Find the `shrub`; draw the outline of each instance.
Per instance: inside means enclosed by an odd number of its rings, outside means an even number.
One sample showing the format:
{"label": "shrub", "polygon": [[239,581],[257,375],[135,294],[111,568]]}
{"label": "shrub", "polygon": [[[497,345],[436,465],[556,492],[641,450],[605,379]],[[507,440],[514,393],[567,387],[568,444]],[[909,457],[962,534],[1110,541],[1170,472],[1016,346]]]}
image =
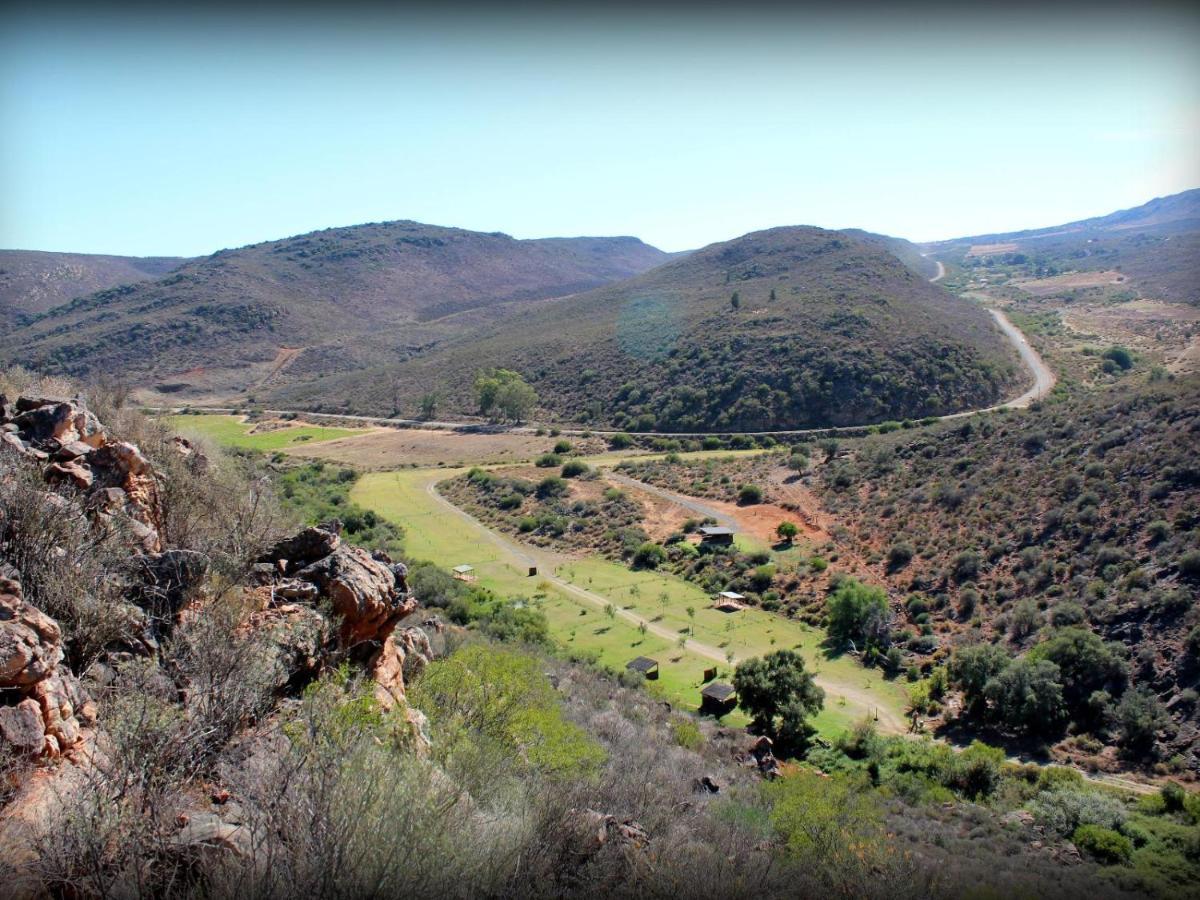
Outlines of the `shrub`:
{"label": "shrub", "polygon": [[743,505],[753,505],[761,503],[763,498],[763,494],[762,490],[759,486],[751,484],[746,484],[739,487],[738,498],[738,502]]}
{"label": "shrub", "polygon": [[561,473],[564,478],[571,478],[583,475],[590,471],[588,465],[581,460],[569,460],[562,468]]}
{"label": "shrub", "polygon": [[1082,825],[1073,832],[1072,841],[1079,849],[1106,864],[1125,864],[1129,862],[1133,849],[1131,840],[1115,831],[1095,825]]}
{"label": "shrub", "polygon": [[889,549],[887,558],[889,570],[894,572],[902,569],[909,564],[915,553],[914,548],[906,542],[901,542],[892,545]]}
{"label": "shrub", "polygon": [[666,550],[661,546],[652,542],[645,542],[638,548],[633,557],[633,567],[641,569],[654,569],[666,562]]}
{"label": "shrub", "polygon": [[536,466],[542,468],[552,468],[561,465],[561,459],[558,455],[551,453],[546,453],[539,456],[535,461]]}
{"label": "shrub", "polygon": [[564,455],[570,453],[573,448],[571,442],[566,440],[559,440],[554,446],[552,452],[557,455]]}
{"label": "shrub", "polygon": [[1165,726],[1169,721],[1166,711],[1155,697],[1142,687],[1125,693],[1115,711],[1115,717],[1126,751],[1141,751],[1150,747],[1154,742],[1157,731]]}
{"label": "shrub", "polygon": [[1178,567],[1181,575],[1190,580],[1200,580],[1200,550],[1195,550],[1184,553],[1180,556],[1178,562]]}
{"label": "shrub", "polygon": [[627,449],[632,446],[634,442],[631,435],[622,432],[611,436],[609,442],[610,448],[617,450]]}
{"label": "shrub", "polygon": [[1059,733],[1067,715],[1062,693],[1058,666],[1046,660],[1032,660],[1027,657],[1016,660],[988,681],[983,692],[990,705],[992,717],[1016,732],[1049,737]]}
{"label": "shrub", "polygon": [[1102,355],[1103,359],[1112,361],[1120,370],[1126,371],[1133,367],[1133,359],[1131,354],[1126,348],[1119,346],[1113,346],[1104,351]]}
{"label": "shrub", "polygon": [[981,562],[980,554],[974,551],[962,551],[955,556],[952,563],[952,573],[955,580],[961,583],[975,579],[978,574]]}
{"label": "shrub", "polygon": [[1115,830],[1124,824],[1127,814],[1124,804],[1117,797],[1081,786],[1062,785],[1052,790],[1040,792],[1030,805],[1030,809],[1038,823],[1057,835],[1064,837],[1071,834],[1082,825],[1092,825]]}
{"label": "shrub", "polygon": [[565,480],[556,476],[550,476],[540,481],[535,492],[539,498],[544,499],[566,495],[569,491],[569,486]]}

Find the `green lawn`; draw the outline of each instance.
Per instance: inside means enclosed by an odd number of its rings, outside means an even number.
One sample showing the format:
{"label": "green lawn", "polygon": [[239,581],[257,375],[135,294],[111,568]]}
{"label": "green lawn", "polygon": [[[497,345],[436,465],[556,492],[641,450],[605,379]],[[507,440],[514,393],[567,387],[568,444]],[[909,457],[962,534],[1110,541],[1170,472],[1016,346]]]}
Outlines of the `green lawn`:
{"label": "green lawn", "polygon": [[[594,656],[603,663],[620,669],[632,656],[647,655],[659,660],[661,673],[657,688],[665,698],[683,708],[695,708],[704,670],[716,665],[725,679],[731,668],[651,633],[642,636],[637,625],[618,616],[609,617],[604,610],[545,579],[527,577],[529,561],[489,539],[487,530],[455,516],[427,493],[429,483],[458,475],[462,470],[439,469],[376,473],[362,476],[351,491],[351,500],[405,526],[407,554],[446,566],[468,563],[475,568],[481,584],[504,596],[528,598],[544,610],[553,635],[564,647]],[[826,659],[820,645],[824,633],[798,622],[753,608],[729,615],[710,608],[710,598],[694,585],[675,577],[651,572],[634,572],[622,565],[599,558],[566,558],[531,549],[544,573],[548,564],[563,581],[607,598],[617,607],[630,610],[681,636],[694,627],[694,639],[742,659],[786,647],[799,649],[826,685],[826,708],[815,722],[820,732],[831,737],[871,712],[875,705],[902,716],[906,697],[902,686],[882,680],[877,671],[864,669],[851,659]],[[842,698],[839,689],[859,693],[859,698]],[[745,722],[739,713],[726,717],[733,723]],[[687,612],[689,606],[695,610],[694,622]],[[860,693],[870,693],[866,703]]]}
{"label": "green lawn", "polygon": [[364,433],[365,429],[352,429],[307,425],[300,425],[257,434],[248,434],[252,425],[242,421],[240,416],[224,415],[181,415],[169,417],[170,426],[185,435],[190,434],[204,436],[225,447],[266,451],[282,450],[292,446],[331,440]]}

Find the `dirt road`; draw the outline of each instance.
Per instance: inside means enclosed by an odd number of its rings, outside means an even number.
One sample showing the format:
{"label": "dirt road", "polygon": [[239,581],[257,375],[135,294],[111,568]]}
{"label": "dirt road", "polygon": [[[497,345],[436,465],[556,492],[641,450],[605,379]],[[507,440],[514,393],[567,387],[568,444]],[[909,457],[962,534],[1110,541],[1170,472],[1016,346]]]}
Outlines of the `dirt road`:
{"label": "dirt road", "polygon": [[[554,574],[556,567],[567,561],[568,557],[530,545],[509,540],[443,497],[436,489],[438,481],[445,474],[435,472],[426,487],[427,494],[450,514],[455,516],[522,566],[537,566],[541,577],[565,592],[604,611],[612,603],[609,598],[576,585]],[[884,707],[867,691],[841,681],[834,681],[819,673],[814,680],[826,691],[828,703],[842,697],[849,703],[874,714],[880,730],[885,733],[904,734],[909,725],[904,719]],[[632,611],[617,607],[614,614],[636,626],[645,626],[647,632],[672,643],[679,638],[678,633]],[[735,656],[731,663],[722,649],[689,638],[687,645],[688,651],[717,663],[735,665],[742,660]],[[626,480],[640,488],[650,487],[630,479]],[[673,500],[678,496],[664,491]]]}

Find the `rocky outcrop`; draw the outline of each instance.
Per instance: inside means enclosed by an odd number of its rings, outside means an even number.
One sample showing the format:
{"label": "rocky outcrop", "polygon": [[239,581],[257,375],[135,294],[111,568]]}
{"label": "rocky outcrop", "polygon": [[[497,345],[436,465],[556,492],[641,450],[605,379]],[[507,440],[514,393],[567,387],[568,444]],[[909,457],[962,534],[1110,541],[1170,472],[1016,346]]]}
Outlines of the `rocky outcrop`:
{"label": "rocky outcrop", "polygon": [[400,621],[415,610],[417,602],[397,586],[396,579],[388,565],[375,559],[367,552],[344,542],[340,536],[340,522],[308,528],[279,543],[258,560],[256,572],[261,580],[279,585],[285,591],[298,592],[297,582],[311,584],[319,596],[331,600],[334,612],[340,617],[340,643],[345,650],[352,650],[361,645],[382,645]]}
{"label": "rocky outcrop", "polygon": [[128,529],[138,548],[155,554],[162,549],[161,537],[163,514],[156,475],[150,462],[134,444],[112,439],[80,399],[21,397],[12,405],[0,394],[0,450],[16,454],[42,466],[43,476],[50,485],[77,492],[83,496],[85,507],[93,517],[102,521],[114,520]]}
{"label": "rocky outcrop", "polygon": [[[258,559],[253,572],[260,584],[262,609],[251,616],[249,627],[265,631],[278,650],[285,684],[298,684],[318,674],[328,657],[335,653],[362,660],[376,685],[375,698],[385,710],[403,709],[419,745],[428,743],[425,717],[406,705],[405,684],[435,656],[428,634],[418,626],[397,630],[398,623],[415,611],[418,602],[408,593],[404,567],[342,541],[338,522],[308,528],[278,543]],[[330,638],[334,629],[318,609],[327,603],[338,617],[336,641]]]}
{"label": "rocky outcrop", "polygon": [[0,732],[0,744],[10,752],[29,757],[56,756],[75,747],[81,738],[81,724],[89,724],[94,718],[94,710],[79,683],[61,663],[63,658],[61,630],[55,621],[24,601],[19,582],[9,573],[0,573]]}

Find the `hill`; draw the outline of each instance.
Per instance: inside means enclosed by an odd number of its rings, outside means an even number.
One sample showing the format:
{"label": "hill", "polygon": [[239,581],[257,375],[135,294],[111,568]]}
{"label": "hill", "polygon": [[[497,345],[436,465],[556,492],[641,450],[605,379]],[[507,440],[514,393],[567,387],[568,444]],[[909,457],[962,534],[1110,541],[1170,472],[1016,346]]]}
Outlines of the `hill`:
{"label": "hill", "polygon": [[843,229],[842,233],[863,241],[874,243],[886,250],[919,275],[927,279],[936,277],[938,269],[936,262],[925,255],[919,246],[905,239],[871,232],[860,229]]}
{"label": "hill", "polygon": [[876,242],[812,227],[783,227],[755,233],[704,248],[628,281],[543,305],[445,343],[399,364],[286,386],[272,393],[273,402],[358,412],[388,408],[387,391],[398,391],[405,409],[426,392],[440,392],[445,412],[473,412],[472,378],[483,367],[518,369],[536,388],[550,417],[645,431],[763,430],[856,423],[936,414],[992,403],[1015,374],[1006,346],[981,308],[956,299],[916,274]]}
{"label": "hill", "polygon": [[647,270],[667,256],[634,238],[559,238],[535,241],[400,221],[339,228],[224,251],[186,263],[166,278],[100,291],[37,316],[0,343],[0,356],[58,373],[120,371],[140,385],[159,385],[163,390],[220,395],[244,390],[269,377],[280,377],[285,366],[316,372],[409,354],[445,336],[439,320],[458,313],[457,325],[500,313],[504,305],[584,291]]}
{"label": "hill", "polygon": [[1194,305],[1200,304],[1200,216],[1200,188],[1147,202],[1141,206],[1098,217],[1040,229],[966,237],[923,245],[922,249],[939,259],[969,268],[1005,267],[1017,277],[1038,278],[1078,272],[1119,272],[1125,289],[1147,298]]}
{"label": "hill", "polygon": [[10,328],[26,318],[46,311],[77,297],[117,286],[159,278],[186,261],[181,257],[134,257],[14,250],[0,250],[0,323]]}

